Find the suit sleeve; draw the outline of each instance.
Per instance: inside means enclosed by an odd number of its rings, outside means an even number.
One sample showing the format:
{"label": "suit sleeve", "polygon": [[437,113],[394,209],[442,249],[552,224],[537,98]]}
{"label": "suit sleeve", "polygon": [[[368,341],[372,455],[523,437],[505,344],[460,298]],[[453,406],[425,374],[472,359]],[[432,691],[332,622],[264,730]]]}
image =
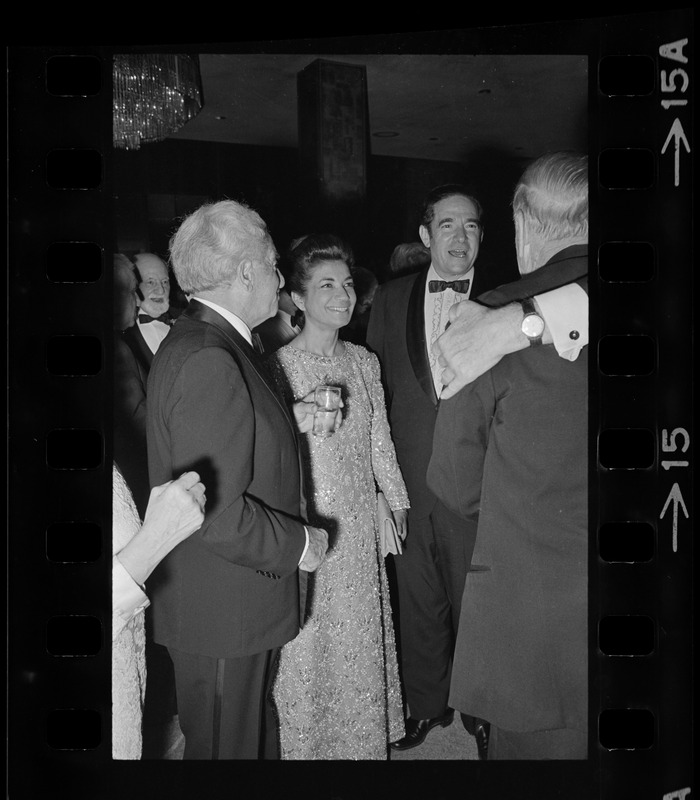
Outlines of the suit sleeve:
{"label": "suit sleeve", "polygon": [[[250,495],[249,489],[256,470],[262,467],[255,463],[256,418],[249,388],[239,367],[229,354],[216,346],[193,352],[181,367],[167,401],[167,427],[169,431],[173,476],[188,470],[196,470],[205,486],[207,501],[206,517],[202,528],[194,535],[222,558],[240,565],[285,576],[296,570],[306,542],[304,527],[299,519],[267,506],[261,499]],[[279,458],[272,441],[265,458]],[[282,416],[280,424],[288,425]],[[280,441],[287,432],[282,430]]]}
{"label": "suit sleeve", "polygon": [[491,374],[487,372],[471,384],[467,385],[454,396],[446,400],[441,400],[434,430],[433,449],[426,476],[429,488],[452,511],[467,520],[477,523],[480,507],[480,496],[485,456],[496,405]]}

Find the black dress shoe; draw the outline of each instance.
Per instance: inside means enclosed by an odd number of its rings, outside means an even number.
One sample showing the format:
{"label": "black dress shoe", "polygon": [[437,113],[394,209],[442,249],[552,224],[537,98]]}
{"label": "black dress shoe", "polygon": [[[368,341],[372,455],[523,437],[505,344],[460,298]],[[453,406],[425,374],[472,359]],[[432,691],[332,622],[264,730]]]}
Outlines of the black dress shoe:
{"label": "black dress shoe", "polygon": [[430,730],[437,726],[446,727],[452,723],[454,715],[454,710],[450,709],[442,715],[434,718],[418,720],[408,717],[405,722],[405,726],[406,732],[403,738],[395,742],[390,743],[390,747],[395,750],[403,751],[420,745],[426,738]]}
{"label": "black dress shoe", "polygon": [[477,719],[476,721],[475,736],[477,747],[478,756],[479,760],[487,760],[489,735],[490,731],[490,723],[483,720]]}

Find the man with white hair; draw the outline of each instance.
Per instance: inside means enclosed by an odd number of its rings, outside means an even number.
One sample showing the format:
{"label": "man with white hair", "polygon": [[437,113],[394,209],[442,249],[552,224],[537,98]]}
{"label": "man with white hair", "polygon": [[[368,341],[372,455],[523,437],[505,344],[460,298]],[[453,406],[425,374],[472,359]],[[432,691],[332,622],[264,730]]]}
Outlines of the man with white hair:
{"label": "man with white hair", "polygon": [[154,572],[151,591],[154,639],[167,647],[174,664],[179,722],[185,737],[185,759],[243,759],[278,758],[276,722],[269,698],[278,649],[298,634],[300,619],[300,572],[316,570],[327,550],[327,532],[304,524],[302,479],[297,448],[297,432],[311,429],[313,403],[295,403],[294,414],[285,406],[252,343],[251,330],[278,310],[278,292],[285,282],[276,267],[277,254],[264,222],[252,208],[229,200],[202,206],[183,221],[170,243],[171,263],[180,287],[191,301],[156,353],[149,375],[147,425],[150,482],[155,487],[187,470],[196,470],[207,489],[207,514],[199,531],[172,551]]}
{"label": "man with white hair", "polygon": [[[553,347],[541,346],[541,332],[523,327],[530,346],[507,355],[483,375],[440,403],[427,482],[438,497],[455,513],[478,526],[471,567],[464,590],[448,701],[452,707],[491,722],[488,759],[585,759],[587,754],[587,563],[588,559],[587,484],[587,346],[574,361],[561,358]],[[515,301],[526,316],[532,313],[530,297],[587,276],[588,203],[587,156],[556,152],[539,158],[523,174],[512,200],[520,280],[482,295],[479,302],[502,308]]]}
{"label": "man with white hair", "polygon": [[136,294],[138,310],[135,325],[125,331],[125,338],[139,360],[146,368],[150,368],[153,356],[176,319],[170,307],[170,279],[167,265],[160,257],[153,253],[138,253],[133,258],[134,269],[137,281]]}

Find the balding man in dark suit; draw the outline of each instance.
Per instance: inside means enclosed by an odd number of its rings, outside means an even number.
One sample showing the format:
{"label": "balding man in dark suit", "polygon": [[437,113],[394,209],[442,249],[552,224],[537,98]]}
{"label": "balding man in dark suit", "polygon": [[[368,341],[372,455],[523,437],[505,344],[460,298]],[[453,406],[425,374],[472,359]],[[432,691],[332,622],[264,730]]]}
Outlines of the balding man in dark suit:
{"label": "balding man in dark suit", "polygon": [[513,199],[518,265],[523,278],[480,297],[482,303],[502,308],[516,301],[523,313],[526,348],[508,355],[483,375],[440,403],[427,479],[430,488],[453,512],[476,527],[476,541],[462,601],[449,696],[452,707],[490,721],[489,759],[585,759],[587,752],[587,564],[588,560],[587,487],[587,347],[573,360],[561,359],[554,348],[541,345],[544,323],[528,298],[574,281],[585,281],[587,274],[588,200],[588,161],[584,155],[556,153],[535,160],[520,180]]}
{"label": "balding man in dark suit", "polygon": [[[451,724],[454,713],[447,700],[465,578],[469,570],[476,532],[475,521],[458,516],[426,483],[426,473],[433,446],[433,430],[448,370],[451,380],[447,393],[452,393],[527,340],[521,331],[522,309],[494,312],[485,328],[482,315],[465,335],[465,309],[485,309],[471,300],[489,288],[489,275],[482,275],[476,263],[484,234],[479,201],[462,185],[450,184],[434,188],[426,197],[421,210],[419,234],[431,257],[431,264],[420,271],[380,285],[373,302],[366,344],[377,353],[382,367],[392,436],[411,502],[408,523],[409,531],[402,556],[394,560],[396,574],[400,662],[408,710],[405,737],[391,746],[400,751],[421,745],[432,728]],[[587,335],[587,296],[574,284],[535,298],[548,324],[543,335],[567,359],[570,331],[577,353]],[[468,731],[476,736],[480,757],[485,758],[489,722],[463,713],[462,720]],[[448,369],[437,345],[445,341]],[[444,334],[449,320],[455,324]]]}

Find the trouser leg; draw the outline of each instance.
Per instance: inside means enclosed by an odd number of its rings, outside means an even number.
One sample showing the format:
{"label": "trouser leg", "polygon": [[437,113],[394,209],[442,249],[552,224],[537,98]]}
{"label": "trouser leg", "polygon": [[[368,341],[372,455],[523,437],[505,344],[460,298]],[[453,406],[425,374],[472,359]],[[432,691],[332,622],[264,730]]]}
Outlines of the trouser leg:
{"label": "trouser leg", "polygon": [[476,525],[465,522],[438,501],[431,515],[432,525],[436,546],[438,568],[441,576],[449,604],[453,635],[456,640],[466,578],[470,565],[475,542]]}
{"label": "trouser leg", "polygon": [[[452,652],[457,638],[463,596],[466,578],[471,563],[476,535],[476,525],[465,521],[438,502],[431,514],[438,558],[438,565],[449,603],[452,632]],[[472,735],[476,734],[477,720],[471,715],[462,713],[461,718],[465,729]]]}
{"label": "trouser leg", "polygon": [[399,623],[400,659],[403,685],[410,715],[418,720],[442,715],[447,707],[453,639],[450,605],[437,561],[437,554],[431,520],[427,518],[418,519],[412,518],[409,511],[409,532],[402,555],[394,557]]}
{"label": "trouser leg", "polygon": [[256,759],[277,757],[277,737],[275,721],[269,700],[271,674],[277,651],[269,651],[241,658],[219,659],[186,653],[169,648],[175,672],[179,722],[185,738],[184,759]]}

